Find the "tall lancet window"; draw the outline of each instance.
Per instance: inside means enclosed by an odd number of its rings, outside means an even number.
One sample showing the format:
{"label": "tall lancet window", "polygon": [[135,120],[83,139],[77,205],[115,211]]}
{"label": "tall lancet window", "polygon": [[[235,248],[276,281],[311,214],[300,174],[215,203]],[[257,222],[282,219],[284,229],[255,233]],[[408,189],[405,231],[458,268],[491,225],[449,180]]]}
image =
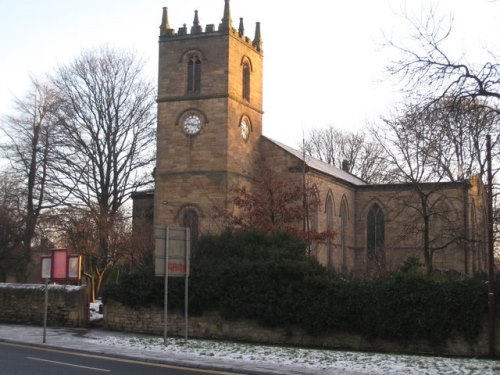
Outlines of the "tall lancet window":
{"label": "tall lancet window", "polygon": [[190,228],[191,236],[191,241],[194,242],[198,239],[199,235],[199,215],[194,209],[190,208],[186,210],[185,209],[182,220],[182,224],[184,227],[188,227]]}
{"label": "tall lancet window", "polygon": [[250,66],[248,62],[243,63],[243,67],[242,88],[243,86],[242,93],[243,100],[250,101],[250,76],[251,70]]}
{"label": "tall lancet window", "polygon": [[340,230],[340,239],[342,255],[342,266],[346,266],[347,240],[347,229],[348,213],[348,209],[347,200],[343,197],[340,208],[340,223],[341,221]]}
{"label": "tall lancet window", "polygon": [[319,196],[315,187],[310,194],[308,199],[306,212],[308,215],[308,228],[309,232],[312,236],[313,240],[309,242],[308,247],[308,255],[317,256],[318,242],[314,239],[314,235],[318,233],[319,229],[318,221],[319,217]]}
{"label": "tall lancet window", "polygon": [[[332,196],[328,194],[326,201],[326,214],[327,230],[330,236],[333,232],[334,226],[334,206]],[[333,265],[333,240],[329,237],[327,243],[327,267],[332,269]]]}
{"label": "tall lancet window", "polygon": [[187,85],[187,93],[199,93],[201,85],[201,62],[200,58],[196,55],[191,55],[188,60],[188,72],[187,76],[188,80]]}
{"label": "tall lancet window", "polygon": [[319,198],[318,194],[316,190],[313,190],[310,195],[309,208],[309,223],[310,227],[309,228],[312,233],[317,233],[319,229],[318,222],[318,214]]}
{"label": "tall lancet window", "polygon": [[384,215],[379,205],[374,204],[368,213],[367,222],[367,248],[369,256],[376,256],[378,252],[383,251],[384,243],[384,236],[385,228]]}

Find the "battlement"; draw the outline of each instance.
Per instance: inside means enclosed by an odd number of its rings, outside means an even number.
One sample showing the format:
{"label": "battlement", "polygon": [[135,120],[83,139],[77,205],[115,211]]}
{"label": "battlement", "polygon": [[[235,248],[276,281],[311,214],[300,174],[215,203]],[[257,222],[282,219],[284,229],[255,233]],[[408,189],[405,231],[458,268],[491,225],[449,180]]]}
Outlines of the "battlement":
{"label": "battlement", "polygon": [[222,20],[217,29],[216,29],[214,24],[207,24],[204,31],[200,24],[197,10],[195,9],[193,23],[188,33],[188,28],[186,24],[179,28],[177,32],[169,26],[168,11],[167,7],[163,7],[162,21],[160,27],[160,41],[164,41],[172,39],[197,37],[204,36],[231,35],[240,39],[241,41],[255,49],[256,51],[261,52],[262,48],[262,44],[260,26],[260,22],[256,22],[255,35],[253,40],[244,35],[244,27],[243,18],[240,18],[238,29],[233,28],[230,10],[229,0],[225,0],[224,13]]}

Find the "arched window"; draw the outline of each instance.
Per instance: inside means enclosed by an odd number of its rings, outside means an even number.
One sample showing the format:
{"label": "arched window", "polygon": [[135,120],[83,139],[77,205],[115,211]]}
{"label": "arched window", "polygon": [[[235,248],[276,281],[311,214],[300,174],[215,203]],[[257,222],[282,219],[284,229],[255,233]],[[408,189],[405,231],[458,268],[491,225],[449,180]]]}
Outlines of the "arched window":
{"label": "arched window", "polygon": [[340,208],[340,220],[341,224],[340,233],[340,239],[342,255],[342,266],[345,267],[346,265],[347,241],[347,232],[348,212],[348,208],[347,201],[345,197],[343,197]]}
{"label": "arched window", "polygon": [[316,190],[313,190],[310,194],[309,208],[310,226],[310,231],[314,233],[317,233],[319,228],[318,225],[318,213],[319,199],[318,194]]}
{"label": "arched window", "polygon": [[188,80],[187,85],[187,93],[199,93],[201,84],[201,59],[197,55],[193,55],[189,57],[187,65],[188,72],[187,77]]}
{"label": "arched window", "polygon": [[[329,194],[326,199],[326,216],[327,230],[330,236],[333,232],[334,226],[334,208],[333,199],[331,195]],[[327,243],[327,268],[333,268],[333,242],[329,235]]]}
{"label": "arched window", "polygon": [[308,248],[308,255],[316,256],[316,253],[318,245],[317,241],[314,239],[315,235],[319,232],[318,217],[319,199],[318,194],[315,188],[310,192],[308,199],[307,205],[308,227],[308,241],[309,239]]}
{"label": "arched window", "polygon": [[481,264],[480,255],[477,251],[479,247],[477,245],[477,220],[475,202],[473,199],[470,206],[471,209],[470,212],[470,237],[471,243],[470,247],[472,251],[472,273],[475,274],[481,269]]}
{"label": "arched window", "polygon": [[[464,231],[462,218],[453,203],[453,200],[443,194],[434,200],[429,206],[428,212],[429,216],[429,228],[426,239],[429,245],[429,249],[446,249],[455,245],[459,239],[463,238]],[[452,261],[450,257],[446,256],[443,251],[435,253],[431,252],[432,256],[431,260],[433,268],[440,269],[447,269],[452,267]],[[469,265],[465,263],[466,269],[463,270],[466,272]]]}
{"label": "arched window", "polygon": [[379,252],[383,250],[384,242],[384,232],[385,230],[384,215],[379,205],[378,204],[374,204],[368,213],[367,222],[367,248],[369,257],[375,255]]}
{"label": "arched window", "polygon": [[329,232],[333,232],[334,220],[334,209],[333,200],[331,195],[328,195],[326,201],[326,211],[327,231]]}
{"label": "arched window", "polygon": [[244,100],[249,101],[250,101],[250,74],[251,70],[250,66],[248,62],[244,62],[246,63],[243,63],[243,68],[242,73],[243,71],[242,84],[242,96]]}
{"label": "arched window", "polygon": [[199,216],[197,212],[193,209],[189,208],[184,211],[183,216],[183,225],[184,227],[188,227],[190,228],[191,236],[191,243],[195,242],[198,238],[199,234]]}

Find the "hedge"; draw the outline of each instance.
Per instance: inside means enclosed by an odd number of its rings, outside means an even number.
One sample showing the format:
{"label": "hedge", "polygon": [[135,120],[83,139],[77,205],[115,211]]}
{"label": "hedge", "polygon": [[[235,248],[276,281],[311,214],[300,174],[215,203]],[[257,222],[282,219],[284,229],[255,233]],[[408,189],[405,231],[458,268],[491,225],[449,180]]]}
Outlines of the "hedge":
{"label": "hedge", "polygon": [[[474,279],[434,280],[414,271],[414,267],[407,267],[401,272],[391,277],[370,280],[354,279],[344,279],[320,266],[314,259],[305,255],[305,244],[286,234],[265,234],[257,232],[225,232],[219,235],[202,237],[198,242],[193,254],[190,282],[190,314],[196,314],[216,310],[226,319],[253,319],[267,327],[300,327],[312,334],[318,334],[339,331],[358,333],[370,338],[393,339],[403,341],[425,339],[437,344],[443,342],[453,333],[458,333],[470,341],[475,340],[481,329],[481,322],[487,311],[487,285],[484,280]],[[133,307],[152,305],[163,306],[163,279],[155,277],[150,273],[124,275],[119,284],[110,285],[105,291],[104,296]],[[169,284],[169,309],[183,309],[183,279],[173,279]]]}

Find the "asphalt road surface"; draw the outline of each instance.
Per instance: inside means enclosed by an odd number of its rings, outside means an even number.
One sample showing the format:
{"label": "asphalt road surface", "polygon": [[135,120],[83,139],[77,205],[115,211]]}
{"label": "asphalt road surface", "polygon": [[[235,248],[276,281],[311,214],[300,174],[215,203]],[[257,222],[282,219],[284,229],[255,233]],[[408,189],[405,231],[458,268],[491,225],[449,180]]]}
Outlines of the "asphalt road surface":
{"label": "asphalt road surface", "polygon": [[191,368],[185,368],[178,366],[146,362],[94,354],[81,353],[56,349],[0,342],[0,375],[62,375],[66,374],[77,375],[104,375],[108,374],[135,375],[143,374],[152,375],[187,375],[192,374],[201,375],[205,374],[220,375],[234,375],[235,373],[224,372]]}

